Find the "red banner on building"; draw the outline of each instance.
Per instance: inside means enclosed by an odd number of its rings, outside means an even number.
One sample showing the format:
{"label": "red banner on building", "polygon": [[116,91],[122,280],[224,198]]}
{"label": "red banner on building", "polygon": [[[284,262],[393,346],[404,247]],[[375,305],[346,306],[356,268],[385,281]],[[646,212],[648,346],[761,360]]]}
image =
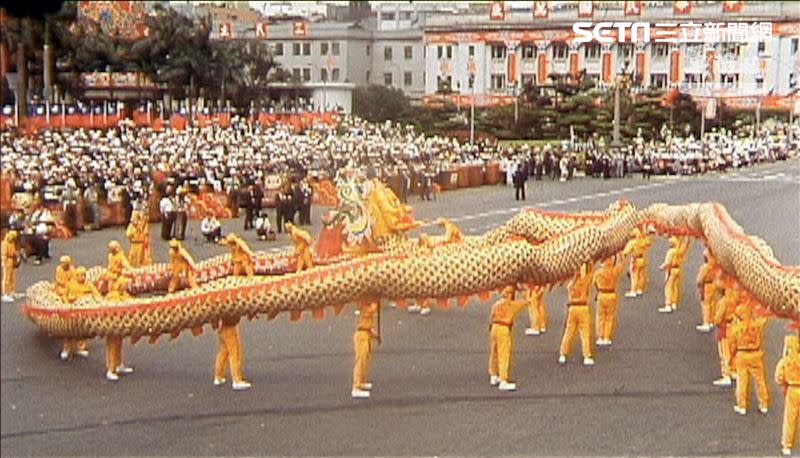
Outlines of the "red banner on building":
{"label": "red banner on building", "polygon": [[673,2],[673,13],[677,15],[678,14],[691,14],[692,8],[691,1],[680,0]]}
{"label": "red banner on building", "polygon": [[611,82],[611,53],[603,53],[602,58],[602,75],[603,81],[607,82]]}
{"label": "red banner on building", "polygon": [[547,67],[547,57],[546,52],[541,52],[538,54],[537,75],[537,84],[544,84],[546,81],[548,76]]}
{"label": "red banner on building", "polygon": [[490,20],[505,20],[505,2],[501,1],[494,1],[489,3],[489,16]]}
{"label": "red banner on building", "polygon": [[518,67],[518,53],[514,52],[509,54],[508,61],[508,69],[507,67],[508,76],[507,78],[509,83],[514,83],[517,81]]}
{"label": "red banner on building", "polygon": [[548,18],[550,10],[550,1],[533,1],[533,14],[534,18],[539,18],[544,19]]}
{"label": "red banner on building", "polygon": [[642,1],[624,1],[624,11],[625,15],[637,16],[641,15],[642,9]]}
{"label": "red banner on building", "polygon": [[737,13],[742,10],[744,5],[744,1],[738,0],[734,0],[732,1],[723,1],[722,4],[723,8],[723,12],[730,13]]}
{"label": "red banner on building", "polygon": [[642,81],[644,77],[645,73],[645,54],[640,52],[641,53],[636,53],[635,60],[635,74],[638,81]]}
{"label": "red banner on building", "polygon": [[670,80],[672,83],[676,83],[680,82],[680,51],[673,51],[671,55],[670,68]]}
{"label": "red banner on building", "polygon": [[575,78],[577,77],[579,73],[578,64],[578,54],[576,53],[571,53],[569,56],[569,72],[572,77]]}
{"label": "red banner on building", "polygon": [[578,16],[582,18],[593,18],[593,1],[578,1]]}

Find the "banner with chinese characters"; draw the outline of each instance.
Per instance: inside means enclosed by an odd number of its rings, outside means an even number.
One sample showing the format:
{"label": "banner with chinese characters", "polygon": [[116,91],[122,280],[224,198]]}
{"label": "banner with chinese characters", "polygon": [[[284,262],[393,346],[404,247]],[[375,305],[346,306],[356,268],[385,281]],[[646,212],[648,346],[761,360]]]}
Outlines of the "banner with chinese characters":
{"label": "banner with chinese characters", "polygon": [[581,18],[593,18],[593,1],[578,1],[578,16]]}
{"label": "banner with chinese characters", "polygon": [[533,1],[533,14],[534,18],[539,18],[544,19],[548,18],[550,9],[550,1]]}
{"label": "banner with chinese characters", "polygon": [[489,16],[490,20],[505,20],[505,2],[501,1],[492,1],[489,5]]}

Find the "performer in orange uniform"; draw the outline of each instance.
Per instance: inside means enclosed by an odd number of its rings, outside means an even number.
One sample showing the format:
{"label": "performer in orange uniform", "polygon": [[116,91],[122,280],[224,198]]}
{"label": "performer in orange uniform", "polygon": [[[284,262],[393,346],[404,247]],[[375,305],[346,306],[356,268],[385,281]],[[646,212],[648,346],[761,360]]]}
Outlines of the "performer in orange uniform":
{"label": "performer in orange uniform", "polygon": [[149,250],[149,226],[146,215],[142,212],[137,211],[133,213],[131,221],[126,230],[126,235],[130,242],[130,248],[128,256],[131,266],[136,267],[144,266],[149,264],[146,254]]}
{"label": "performer in orange uniform", "polygon": [[453,223],[448,219],[444,218],[438,218],[437,223],[443,227],[445,231],[445,233],[443,237],[444,243],[458,243],[462,242],[464,238],[463,233],[458,226]]}
{"label": "performer in orange uniform", "polygon": [[648,284],[648,263],[647,254],[653,242],[650,236],[637,227],[634,231],[634,238],[628,242],[623,252],[623,255],[631,254],[629,274],[631,282],[630,292],[626,293],[626,297],[633,297],[642,295]]}
{"label": "performer in orange uniform", "polygon": [[2,258],[2,297],[2,302],[9,303],[14,301],[15,284],[16,276],[16,270],[20,264],[18,242],[18,233],[14,230],[10,230],[4,237],[0,245],[0,255]]}
{"label": "performer in orange uniform", "polygon": [[784,388],[785,395],[783,425],[782,430],[782,452],[783,456],[790,456],[795,440],[798,422],[800,418],[800,336],[786,336],[785,341],[783,355],[776,367],[775,374],[775,381]]}
{"label": "performer in orange uniform", "polygon": [[70,303],[74,303],[85,296],[100,297],[100,293],[97,289],[86,277],[86,269],[82,267],[75,268],[75,274],[73,280],[67,285],[66,300]]}
{"label": "performer in orange uniform", "polygon": [[296,272],[311,268],[313,265],[311,245],[313,244],[313,239],[308,232],[295,226],[291,222],[287,222],[285,226],[290,237],[295,247],[295,252],[297,263]]}
{"label": "performer in orange uniform", "polygon": [[213,386],[220,386],[226,383],[225,375],[226,363],[228,364],[233,381],[231,386],[235,390],[244,390],[251,387],[251,383],[245,380],[243,372],[243,347],[239,330],[238,319],[221,319],[218,325],[219,345],[218,352],[215,361]]}
{"label": "performer in orange uniform", "polygon": [[[119,375],[130,374],[135,370],[131,367],[127,366],[123,363],[122,343],[123,339],[121,336],[108,336],[106,339],[106,379],[110,381],[115,381],[119,380]],[[120,275],[111,282],[106,299],[112,301],[121,301],[131,297],[127,290],[127,284],[131,281],[128,277]]]}
{"label": "performer in orange uniform", "polygon": [[767,317],[753,317],[752,315],[756,302],[748,292],[743,292],[741,304],[736,307],[735,314],[739,321],[731,327],[731,348],[735,351],[734,356],[737,376],[736,397],[736,404],[733,410],[742,415],[746,414],[749,395],[749,382],[751,375],[755,380],[759,405],[759,411],[763,414],[767,414],[769,405],[769,392],[766,380],[763,346],[764,334],[767,322]]}
{"label": "performer in orange uniform", "polygon": [[[69,284],[75,280],[75,275],[76,269],[70,256],[63,256],[59,259],[60,263],[55,272],[55,288],[56,292],[62,300],[67,301],[67,295]],[[89,355],[89,340],[81,339],[65,339],[60,354],[60,359],[64,361],[68,360],[74,353],[86,359]]]}
{"label": "performer in orange uniform", "polygon": [[372,352],[372,340],[375,339],[380,343],[380,336],[376,328],[379,306],[379,302],[372,302],[368,304],[360,307],[357,328],[353,336],[354,349],[355,353],[355,362],[353,374],[353,382],[351,394],[352,398],[369,398],[373,384],[367,381],[367,374]]}
{"label": "performer in orange uniform", "polygon": [[603,346],[612,344],[616,326],[618,307],[618,300],[616,289],[619,278],[624,269],[623,256],[613,256],[606,259],[603,263],[600,269],[595,272],[594,277],[594,284],[598,292],[597,297],[597,310],[596,327],[597,339],[596,344]]}
{"label": "performer in orange uniform", "polygon": [[180,242],[172,239],[169,243],[170,251],[169,249],[171,270],[172,275],[168,287],[168,292],[173,293],[179,288],[183,277],[187,279],[189,285],[189,289],[194,289],[198,286],[195,275],[196,269],[196,265],[191,255],[182,247]]}
{"label": "performer in orange uniform", "polygon": [[513,335],[512,328],[517,315],[521,310],[527,306],[528,302],[523,300],[519,301],[515,300],[516,287],[507,285],[502,292],[502,299],[493,305],[491,314],[490,337],[490,354],[489,363],[490,385],[497,386],[500,391],[514,391],[517,383],[511,382],[511,371],[513,363]]}
{"label": "performer in orange uniform", "polygon": [[729,337],[730,329],[734,316],[735,308],[738,303],[741,289],[736,279],[722,271],[720,272],[715,280],[719,288],[724,290],[724,294],[715,307],[714,323],[717,328],[718,349],[721,367],[721,378],[713,382],[715,386],[728,387],[732,385],[732,364]]}
{"label": "performer in orange uniform", "polygon": [[541,285],[530,285],[528,288],[528,310],[530,322],[530,327],[525,330],[525,335],[530,335],[537,336],[546,332],[547,323],[548,319],[546,307],[546,303],[544,298],[545,286]]}
{"label": "performer in orange uniform", "polygon": [[255,256],[245,241],[236,235],[232,233],[218,243],[228,246],[231,250],[233,266],[233,275],[238,276],[244,275],[249,276],[255,275]]}
{"label": "performer in orange uniform", "polygon": [[670,313],[677,309],[677,304],[680,300],[680,285],[682,281],[682,270],[681,266],[682,258],[682,243],[680,238],[673,236],[669,238],[671,245],[666,254],[665,260],[659,268],[665,270],[666,278],[664,291],[665,297],[665,305],[657,310],[662,313]]}
{"label": "performer in orange uniform", "polygon": [[121,276],[126,269],[130,269],[131,265],[128,260],[119,242],[115,241],[109,242],[108,267],[107,266],[109,282],[112,283]]}
{"label": "performer in orange uniform", "polygon": [[566,357],[570,352],[573,341],[577,332],[579,333],[582,345],[583,363],[588,366],[595,365],[592,357],[591,338],[591,315],[588,301],[592,284],[592,278],[594,267],[591,261],[586,264],[575,274],[568,287],[568,309],[565,329],[560,348],[560,355],[558,361],[561,365],[566,363]]}
{"label": "performer in orange uniform", "polygon": [[714,326],[712,322],[715,313],[714,306],[717,299],[718,285],[714,280],[720,269],[715,258],[711,253],[709,249],[705,247],[704,252],[705,263],[701,267],[698,273],[697,279],[697,283],[701,298],[701,303],[702,323],[695,328],[701,332],[710,332]]}

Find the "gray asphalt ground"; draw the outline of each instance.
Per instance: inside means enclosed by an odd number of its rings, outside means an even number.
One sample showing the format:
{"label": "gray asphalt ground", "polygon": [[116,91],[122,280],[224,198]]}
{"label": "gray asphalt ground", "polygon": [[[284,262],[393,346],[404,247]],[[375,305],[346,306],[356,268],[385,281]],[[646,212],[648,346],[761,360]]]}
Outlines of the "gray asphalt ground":
{"label": "gray asphalt ground", "polygon": [[[656,270],[666,252],[667,242],[659,239],[651,252],[651,287],[642,298],[622,299],[618,332],[613,348],[596,350],[596,367],[582,367],[577,344],[565,368],[556,363],[565,313],[565,290],[559,287],[547,296],[551,325],[543,337],[524,337],[527,316],[520,316],[516,337],[514,378],[520,383],[516,393],[502,393],[488,386],[488,315],[491,302],[472,301],[467,308],[435,309],[427,318],[385,306],[383,318],[383,345],[376,349],[370,375],[376,386],[371,400],[351,400],[353,308],[339,316],[291,323],[287,316],[242,323],[246,374],[254,387],[244,392],[212,387],[212,368],[218,340],[214,331],[195,338],[186,333],[173,342],[163,337],[156,345],[125,343],[125,360],[137,370],[115,384],[104,379],[104,344],[96,339],[89,360],[58,361],[59,344],[36,330],[20,312],[21,301],[2,305],[1,440],[2,456],[255,455],[772,455],[779,453],[783,399],[771,377],[781,349],[785,322],[772,321],[768,330],[768,374],[773,404],[767,417],[751,409],[744,418],[733,413],[733,390],[711,386],[720,373],[714,337],[694,330],[700,319],[699,300],[693,280],[701,262],[701,249],[696,243],[687,262],[684,304],[675,314],[663,315],[655,311],[663,301],[662,274]],[[451,217],[469,234],[481,233],[513,216],[523,205],[558,210],[601,209],[622,197],[641,207],[656,202],[720,201],[747,232],[765,238],[783,264],[800,265],[800,166],[794,161],[703,177],[605,180],[582,179],[569,183],[530,181],[527,202],[515,202],[512,188],[488,187],[444,193],[434,203],[412,201],[418,218]],[[82,265],[104,264],[107,241],[125,238],[122,229],[109,229],[54,243],[53,255],[70,254]],[[53,276],[55,260],[40,266],[24,265],[19,274],[20,288]],[[198,259],[223,252],[225,248],[189,240],[188,247]],[[287,245],[283,235],[274,243],[256,242],[252,231],[244,234],[256,250]],[[154,252],[158,261],[166,261],[166,246],[158,238],[158,226],[153,227]],[[318,231],[321,208],[314,208],[314,234]],[[226,229],[241,229],[241,220],[226,222]],[[199,233],[196,221],[189,236]]]}

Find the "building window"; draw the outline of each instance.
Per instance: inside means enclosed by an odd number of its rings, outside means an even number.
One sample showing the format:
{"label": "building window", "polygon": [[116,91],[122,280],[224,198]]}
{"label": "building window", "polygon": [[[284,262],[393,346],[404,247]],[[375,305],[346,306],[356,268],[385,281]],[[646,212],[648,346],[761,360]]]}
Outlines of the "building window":
{"label": "building window", "polygon": [[700,73],[687,73],[684,77],[684,83],[692,87],[698,86],[704,82],[704,75]]}
{"label": "building window", "polygon": [[404,56],[406,60],[409,60],[413,58],[413,50],[412,46],[405,46],[404,49]]}
{"label": "building window", "polygon": [[766,49],[766,43],[763,41],[759,41],[758,44],[757,52],[760,54],[761,54],[765,53]]}
{"label": "building window", "polygon": [[326,68],[321,68],[320,71],[320,79],[323,83],[324,82],[328,81],[328,72]]}
{"label": "building window", "polygon": [[735,73],[728,74],[721,74],[721,84],[725,87],[735,88],[738,87],[739,78],[739,74]]}
{"label": "building window", "polygon": [[365,50],[366,48],[366,56],[370,56],[371,54],[371,45],[367,44]]}
{"label": "building window", "polygon": [[468,48],[468,53],[469,57],[474,57],[475,53],[475,47],[474,45],[470,45]]}
{"label": "building window", "polygon": [[569,52],[569,47],[565,44],[560,44],[553,45],[553,50],[552,52],[554,60],[566,60],[568,56]]}
{"label": "building window", "polygon": [[602,50],[600,44],[596,43],[592,43],[584,46],[584,58],[588,60],[599,60]]}
{"label": "building window", "polygon": [[303,81],[307,81],[305,82],[311,81],[311,69],[309,68],[303,68]]}
{"label": "building window", "polygon": [[331,46],[332,54],[335,56],[339,56],[340,54],[340,43],[338,42],[332,42]]}
{"label": "building window", "polygon": [[452,76],[449,75],[445,77],[437,76],[437,93],[448,93],[452,92]]}
{"label": "building window", "polygon": [[491,58],[494,59],[503,59],[506,57],[507,49],[505,45],[492,45],[491,48]]}
{"label": "building window", "polygon": [[658,44],[654,44],[652,50],[652,54],[657,57],[666,57],[669,53],[669,45],[664,43],[656,43]]}
{"label": "building window", "polygon": [[791,53],[792,55],[797,54],[799,46],[800,46],[800,39],[796,38],[792,38],[791,43]]}
{"label": "building window", "polygon": [[303,43],[303,55],[306,56],[310,56],[311,54],[311,43],[309,42],[305,42],[307,43]]}
{"label": "building window", "polygon": [[721,53],[723,56],[734,57],[739,57],[740,53],[740,45],[736,43],[722,43],[722,48]]}
{"label": "building window", "polygon": [[529,60],[531,59],[535,59],[537,54],[537,50],[536,46],[530,45],[524,45],[521,50],[522,58],[523,59]]}
{"label": "building window", "polygon": [[619,44],[617,49],[618,55],[626,59],[629,59],[633,57],[634,49],[634,45],[631,43],[626,43],[622,44]]}
{"label": "building window", "polygon": [[384,12],[386,13],[382,13],[381,16],[382,20],[387,21],[394,21],[395,19],[395,13],[393,12]]}
{"label": "building window", "polygon": [[300,68],[293,68],[292,71],[292,78],[297,81],[299,81],[301,78],[301,72]]}
{"label": "building window", "polygon": [[411,20],[413,17],[413,12],[409,11],[402,11],[404,12],[400,12],[400,19],[403,20]]}
{"label": "building window", "polygon": [[447,59],[452,59],[453,55],[453,46],[449,45],[446,48]]}
{"label": "building window", "polygon": [[371,72],[368,70],[367,69],[365,77],[367,84],[371,84],[370,83]]}
{"label": "building window", "polygon": [[764,80],[762,76],[757,76],[755,80],[756,84],[756,88],[763,88],[763,84]]}
{"label": "building window", "polygon": [[413,79],[412,72],[404,72],[404,86],[411,86],[413,83]]}
{"label": "building window", "polygon": [[391,61],[392,59],[392,49],[390,46],[386,46],[384,49],[384,57],[385,61]]}
{"label": "building window", "polygon": [[468,80],[468,87],[469,89],[473,89],[475,80],[475,76],[473,75],[469,75]]}
{"label": "building window", "polygon": [[384,85],[387,86],[392,86],[393,82],[392,73],[384,73]]}
{"label": "building window", "polygon": [[523,87],[529,85],[535,85],[536,83],[536,74],[534,73],[523,73],[521,76],[521,82]]}
{"label": "building window", "polygon": [[655,74],[651,74],[651,79],[650,83],[651,87],[659,88],[662,89],[667,87],[667,74],[657,74],[653,73]]}
{"label": "building window", "polygon": [[437,46],[437,58],[441,60],[443,57],[443,46],[439,45],[441,46]]}
{"label": "building window", "polygon": [[295,56],[299,56],[301,52],[301,44],[297,42],[293,43],[293,55]]}
{"label": "building window", "polygon": [[338,68],[333,68],[331,71],[331,81],[338,82],[340,79],[340,69]]}
{"label": "building window", "polygon": [[798,79],[796,74],[794,73],[790,73],[789,76],[789,87],[790,89],[794,89],[798,84]]}
{"label": "building window", "polygon": [[328,54],[329,52],[329,45],[327,42],[324,42],[320,43],[320,55],[324,56]]}
{"label": "building window", "polygon": [[492,74],[491,77],[491,89],[495,91],[501,90],[505,89],[505,74]]}
{"label": "building window", "polygon": [[283,43],[275,43],[274,51],[276,56],[283,56],[284,52],[284,48]]}

